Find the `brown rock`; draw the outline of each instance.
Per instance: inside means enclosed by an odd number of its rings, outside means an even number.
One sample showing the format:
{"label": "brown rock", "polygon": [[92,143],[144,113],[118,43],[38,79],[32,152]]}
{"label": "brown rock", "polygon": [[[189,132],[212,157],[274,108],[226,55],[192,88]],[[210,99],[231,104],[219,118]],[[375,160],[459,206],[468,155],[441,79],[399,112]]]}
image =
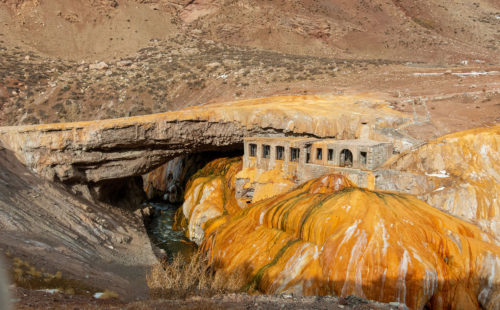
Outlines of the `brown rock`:
{"label": "brown rock", "polygon": [[[388,140],[394,140],[396,147],[404,145],[403,140],[398,140],[376,131],[383,129],[387,132],[409,120],[407,116],[389,108],[381,101],[371,98],[339,96],[302,96],[298,97],[277,97],[201,106],[175,112],[108,120],[83,122],[0,128],[0,140],[18,155],[21,161],[38,173],[52,180],[58,180],[68,183],[78,183],[97,182],[134,176],[139,176],[182,154],[196,153],[218,149],[236,148],[240,145],[244,136],[263,134],[282,134],[285,130],[295,134],[343,138],[355,138],[362,120],[373,124],[373,133]],[[292,119],[294,125],[292,132],[290,125]]]}

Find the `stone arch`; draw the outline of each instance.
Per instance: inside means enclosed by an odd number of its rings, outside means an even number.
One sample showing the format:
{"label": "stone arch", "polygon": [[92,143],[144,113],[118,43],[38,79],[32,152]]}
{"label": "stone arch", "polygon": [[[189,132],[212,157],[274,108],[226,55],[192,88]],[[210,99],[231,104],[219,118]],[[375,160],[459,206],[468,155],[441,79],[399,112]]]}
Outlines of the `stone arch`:
{"label": "stone arch", "polygon": [[339,166],[344,167],[352,167],[353,163],[353,153],[348,149],[344,149],[340,152],[339,165]]}

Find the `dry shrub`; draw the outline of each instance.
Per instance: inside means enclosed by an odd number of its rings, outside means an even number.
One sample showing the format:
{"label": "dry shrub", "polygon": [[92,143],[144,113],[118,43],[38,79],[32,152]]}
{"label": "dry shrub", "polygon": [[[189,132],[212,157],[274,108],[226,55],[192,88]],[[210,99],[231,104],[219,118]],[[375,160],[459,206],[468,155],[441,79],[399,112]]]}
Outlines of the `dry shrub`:
{"label": "dry shrub", "polygon": [[178,253],[171,262],[164,261],[153,266],[147,276],[147,283],[150,289],[150,295],[154,298],[184,298],[196,295],[211,296],[221,293],[237,292],[242,290],[247,281],[247,273],[244,268],[228,273],[221,269],[215,270],[209,263],[205,255],[200,250],[194,254],[186,261],[185,257]]}

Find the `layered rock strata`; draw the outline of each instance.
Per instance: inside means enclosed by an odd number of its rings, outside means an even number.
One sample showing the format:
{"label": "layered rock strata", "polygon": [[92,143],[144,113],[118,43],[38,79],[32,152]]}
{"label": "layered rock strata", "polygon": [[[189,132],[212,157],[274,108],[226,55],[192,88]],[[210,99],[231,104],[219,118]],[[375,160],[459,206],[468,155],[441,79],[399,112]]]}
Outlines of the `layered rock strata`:
{"label": "layered rock strata", "polygon": [[[11,152],[0,147],[0,256],[7,252],[11,259],[20,258],[35,268],[54,274],[59,272],[63,279],[69,279],[103,291],[107,289],[118,293],[121,299],[132,300],[138,297],[146,297],[148,292],[145,277],[148,267],[157,261],[144,227],[142,210],[137,210],[134,214],[109,205],[92,203],[80,196],[75,195],[62,185],[42,179],[31,172],[19,162]],[[42,277],[35,274],[30,276],[33,281],[43,281]]]}
{"label": "layered rock strata", "polygon": [[[297,96],[295,97],[276,97],[201,106],[175,112],[109,120],[0,128],[0,139],[9,149],[13,150],[21,161],[37,173],[52,180],[58,180],[68,183],[95,183],[103,181],[141,175],[180,155],[216,150],[240,148],[243,137],[262,134],[269,135],[299,135],[322,137],[336,137],[340,139],[356,138],[360,133],[361,123],[366,123],[372,130],[373,135],[379,135],[384,130],[390,130],[410,121],[409,117],[391,109],[383,102],[368,96]],[[386,139],[393,139],[402,150],[406,138],[395,138],[385,135]]]}
{"label": "layered rock strata", "polygon": [[207,222],[214,220],[224,215],[232,214],[240,210],[241,204],[235,199],[235,176],[242,166],[241,158],[222,158],[211,162],[193,176],[188,183],[184,203],[178,212],[182,212],[181,218],[186,218],[186,233],[188,237],[199,245],[203,241],[205,236],[204,227]]}

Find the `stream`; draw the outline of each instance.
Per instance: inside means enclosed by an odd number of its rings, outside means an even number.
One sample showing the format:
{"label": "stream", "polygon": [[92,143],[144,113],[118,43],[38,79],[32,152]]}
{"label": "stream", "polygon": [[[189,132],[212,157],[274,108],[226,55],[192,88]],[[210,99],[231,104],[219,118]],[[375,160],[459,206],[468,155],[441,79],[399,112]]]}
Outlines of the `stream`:
{"label": "stream", "polygon": [[178,252],[185,257],[191,256],[195,252],[197,248],[196,244],[190,241],[185,235],[184,231],[176,231],[172,229],[174,222],[174,218],[176,211],[180,206],[162,202],[148,202],[154,208],[154,215],[148,226],[148,231],[155,245],[162,249],[166,252],[170,261]]}

